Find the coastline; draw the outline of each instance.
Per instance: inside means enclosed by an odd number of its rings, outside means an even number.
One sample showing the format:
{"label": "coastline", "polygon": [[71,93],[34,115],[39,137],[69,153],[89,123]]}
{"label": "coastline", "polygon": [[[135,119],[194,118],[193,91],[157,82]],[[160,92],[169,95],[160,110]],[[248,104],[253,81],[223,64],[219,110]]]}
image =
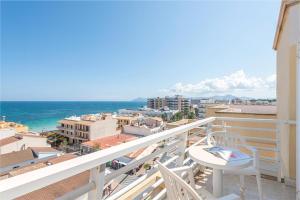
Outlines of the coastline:
{"label": "coastline", "polygon": [[89,114],[105,112],[118,112],[119,109],[127,108],[132,109],[136,109],[146,105],[146,102],[124,101],[1,101],[0,103],[1,105],[0,116],[5,116],[7,121],[12,121],[18,123],[24,124],[28,127],[30,131],[40,132],[45,131],[55,130],[57,125],[58,121],[66,117],[77,115]]}

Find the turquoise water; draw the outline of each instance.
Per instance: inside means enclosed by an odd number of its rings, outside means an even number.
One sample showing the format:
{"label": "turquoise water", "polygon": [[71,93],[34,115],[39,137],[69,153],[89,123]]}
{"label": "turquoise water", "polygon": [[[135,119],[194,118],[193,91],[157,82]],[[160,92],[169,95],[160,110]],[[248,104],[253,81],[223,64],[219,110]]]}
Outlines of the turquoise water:
{"label": "turquoise water", "polygon": [[55,129],[58,120],[62,119],[69,116],[95,113],[104,112],[116,112],[120,109],[125,108],[136,109],[147,104],[143,102],[127,102],[108,101],[86,102],[88,101],[80,102],[68,102],[64,101],[60,102],[32,101],[1,101],[0,114],[2,116],[6,116],[6,121],[12,121],[21,123],[29,126],[30,130],[37,131],[47,130],[51,130]]}

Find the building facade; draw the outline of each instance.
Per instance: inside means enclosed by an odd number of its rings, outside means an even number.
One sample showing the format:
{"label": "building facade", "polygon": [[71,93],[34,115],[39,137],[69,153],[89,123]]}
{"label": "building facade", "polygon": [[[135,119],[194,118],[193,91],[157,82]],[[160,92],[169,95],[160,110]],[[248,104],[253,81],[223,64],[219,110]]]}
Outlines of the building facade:
{"label": "building facade", "polygon": [[57,127],[59,130],[59,134],[67,138],[69,144],[78,144],[101,137],[116,134],[117,124],[117,119],[114,119],[111,114],[93,114],[89,115],[83,115],[79,117],[72,117],[66,118],[58,122],[61,124]]}
{"label": "building facade", "polygon": [[[279,120],[286,121],[296,121],[296,108],[300,112],[299,108],[296,104],[299,106],[299,93],[299,87],[297,88],[299,85],[300,71],[299,67],[300,59],[300,0],[288,0],[282,1],[273,47],[276,52],[277,62],[277,105],[278,109],[277,116]],[[281,134],[282,161],[284,166],[283,172],[286,180],[293,184],[296,182],[296,139],[297,141],[296,132],[296,125],[291,123],[280,126],[280,132],[285,134]],[[299,181],[297,189],[298,193],[300,193],[300,164],[299,162],[298,171],[298,181]],[[298,159],[300,163],[299,154]]]}
{"label": "building facade", "polygon": [[166,107],[166,102],[165,98],[155,97],[157,98],[148,98],[147,100],[147,104],[148,108],[156,109],[160,109],[164,107],[165,105]]}
{"label": "building facade", "polygon": [[171,110],[185,111],[185,110],[189,111],[190,110],[190,106],[191,104],[189,99],[184,97],[180,95],[176,95],[173,97],[166,96],[165,98],[156,97],[158,98],[149,98],[147,102],[148,109],[149,108],[156,109],[160,109],[164,107],[168,107]]}

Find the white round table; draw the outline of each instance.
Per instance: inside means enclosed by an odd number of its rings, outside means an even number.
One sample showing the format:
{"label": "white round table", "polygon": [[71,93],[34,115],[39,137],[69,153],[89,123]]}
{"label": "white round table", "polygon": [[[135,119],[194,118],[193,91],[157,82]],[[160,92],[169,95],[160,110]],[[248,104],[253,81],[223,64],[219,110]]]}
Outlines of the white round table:
{"label": "white round table", "polygon": [[212,154],[205,150],[204,149],[204,148],[208,148],[212,146],[202,145],[200,146],[195,146],[190,148],[189,153],[190,158],[201,165],[209,167],[213,169],[213,195],[216,197],[221,197],[222,195],[223,181],[223,170],[237,170],[248,167],[252,164],[253,160],[252,158],[239,160],[231,161],[227,161]]}

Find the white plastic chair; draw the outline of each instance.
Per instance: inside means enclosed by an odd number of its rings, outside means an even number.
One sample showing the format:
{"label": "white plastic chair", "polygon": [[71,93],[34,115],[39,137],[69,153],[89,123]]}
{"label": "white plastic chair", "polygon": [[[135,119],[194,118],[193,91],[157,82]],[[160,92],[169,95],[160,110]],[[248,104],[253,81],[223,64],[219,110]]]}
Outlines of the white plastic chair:
{"label": "white plastic chair", "polygon": [[[171,169],[169,169],[163,165],[159,162],[156,163],[158,163],[158,167],[163,178],[167,192],[167,199],[172,200],[227,200],[236,200],[240,199],[237,195],[233,194],[228,195],[220,198],[216,198],[212,196],[212,194],[207,191],[203,189],[200,189],[196,190],[193,174],[192,168],[187,166]],[[187,172],[187,181],[181,178],[179,174],[182,174],[183,172]]]}
{"label": "white plastic chair", "polygon": [[244,176],[247,175],[249,176],[254,175],[256,176],[259,198],[261,200],[263,200],[263,196],[262,189],[260,169],[259,162],[259,156],[258,151],[254,148],[246,144],[246,142],[244,138],[238,134],[234,133],[222,132],[214,132],[208,134],[207,141],[208,145],[213,146],[229,147],[232,148],[237,149],[244,148],[251,152],[253,157],[253,163],[254,164],[249,167],[239,170],[226,170],[225,173],[229,174],[240,175],[240,185],[242,199],[244,199],[245,187]]}

